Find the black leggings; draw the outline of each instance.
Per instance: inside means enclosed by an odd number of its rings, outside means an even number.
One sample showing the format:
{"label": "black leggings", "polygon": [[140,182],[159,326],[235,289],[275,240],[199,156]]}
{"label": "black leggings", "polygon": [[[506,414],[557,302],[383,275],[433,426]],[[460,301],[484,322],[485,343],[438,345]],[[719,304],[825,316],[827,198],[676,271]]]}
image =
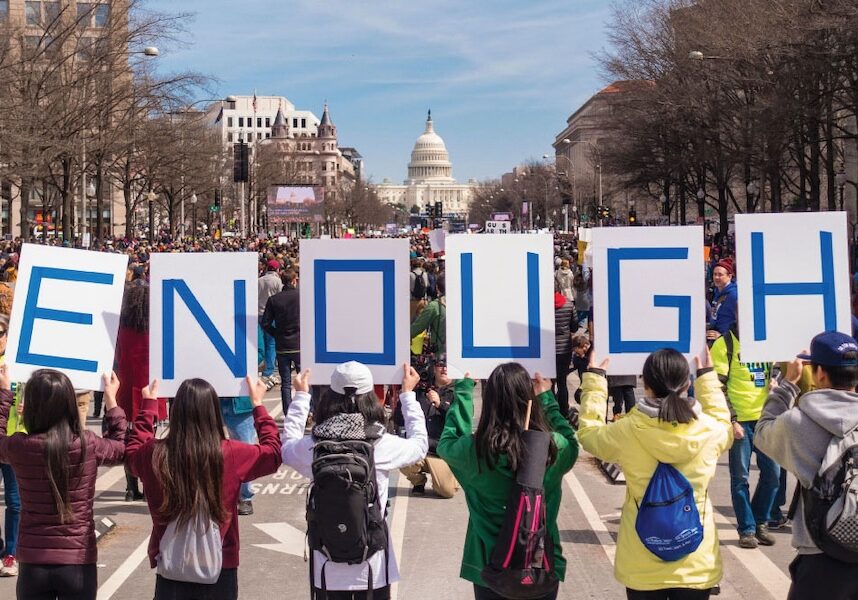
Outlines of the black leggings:
{"label": "black leggings", "polygon": [[[476,584],[474,584],[474,596],[475,600],[506,600],[504,597],[499,595],[490,589]],[[537,600],[556,600],[559,590],[555,590],[554,592]]]}
{"label": "black leggings", "polygon": [[98,586],[97,579],[97,568],[95,564],[81,565],[49,565],[20,563],[16,590],[18,598],[29,600],[92,600],[96,598]]}
{"label": "black leggings", "polygon": [[[328,590],[324,592],[320,589],[314,587],[314,598],[321,600],[365,600],[367,597],[367,591],[336,591]],[[373,590],[373,600],[389,600],[390,596],[390,585]]]}
{"label": "black leggings", "polygon": [[610,387],[608,391],[614,402],[613,413],[615,415],[622,413],[624,407],[627,414],[634,406],[636,402],[634,386],[623,386],[616,386]]}
{"label": "black leggings", "polygon": [[627,596],[628,600],[708,600],[712,589],[706,589],[672,588],[648,591],[638,591],[627,588]]}
{"label": "black leggings", "polygon": [[154,600],[237,600],[238,594],[237,568],[222,569],[218,580],[213,584],[202,584],[183,582],[167,579],[157,574]]}

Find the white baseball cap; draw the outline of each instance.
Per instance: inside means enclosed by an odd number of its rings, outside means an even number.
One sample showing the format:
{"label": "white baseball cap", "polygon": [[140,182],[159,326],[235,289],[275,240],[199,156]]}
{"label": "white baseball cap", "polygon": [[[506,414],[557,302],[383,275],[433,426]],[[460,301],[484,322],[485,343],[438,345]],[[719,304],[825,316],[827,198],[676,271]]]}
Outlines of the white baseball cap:
{"label": "white baseball cap", "polygon": [[331,376],[330,388],[334,391],[340,394],[345,394],[345,388],[350,387],[355,388],[357,394],[363,394],[373,391],[373,379],[370,370],[363,364],[356,361],[350,361],[345,363],[338,365]]}

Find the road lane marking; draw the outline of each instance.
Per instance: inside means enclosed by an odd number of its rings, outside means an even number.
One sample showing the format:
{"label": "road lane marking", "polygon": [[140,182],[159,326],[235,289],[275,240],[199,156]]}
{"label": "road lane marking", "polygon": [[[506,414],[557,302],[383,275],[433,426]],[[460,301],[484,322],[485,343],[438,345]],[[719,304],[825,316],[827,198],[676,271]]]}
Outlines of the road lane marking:
{"label": "road lane marking", "polygon": [[[403,477],[399,474],[396,480],[396,495],[394,499],[391,520],[390,534],[394,550],[394,555],[398,565],[403,564],[402,559],[405,528],[410,492],[410,488],[404,487],[400,487],[398,484]],[[398,583],[393,583],[391,586],[390,596],[391,600],[397,600],[398,596]]]}
{"label": "road lane marking", "polygon": [[110,600],[128,578],[139,566],[147,557],[147,551],[150,537],[147,535],[143,541],[98,589],[97,600]]}
{"label": "road lane marking", "polygon": [[614,564],[616,549],[615,543],[608,529],[600,517],[598,512],[590,500],[576,475],[571,470],[564,477],[564,481],[572,492],[591,529],[595,534],[611,565]]}
{"label": "road lane marking", "polygon": [[742,565],[761,585],[773,598],[778,599],[787,598],[791,583],[790,578],[759,549],[743,549],[732,543],[728,545],[724,542],[738,542],[739,536],[735,524],[723,514],[715,510],[714,515],[716,524],[727,526],[723,528],[718,528],[718,536],[721,547],[728,549]]}

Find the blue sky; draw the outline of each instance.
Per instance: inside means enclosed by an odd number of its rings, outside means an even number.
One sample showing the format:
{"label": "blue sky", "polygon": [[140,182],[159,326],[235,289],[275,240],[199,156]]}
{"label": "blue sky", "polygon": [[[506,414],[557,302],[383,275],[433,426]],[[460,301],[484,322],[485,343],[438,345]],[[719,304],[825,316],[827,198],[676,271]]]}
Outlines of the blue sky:
{"label": "blue sky", "polygon": [[242,2],[218,0],[150,0],[146,6],[159,11],[195,13],[184,47],[163,47],[158,68],[165,72],[190,69],[216,77],[216,94],[284,95],[298,107],[320,115],[326,98],[342,145],[356,147],[365,158],[366,170],[375,182],[404,179],[413,142],[423,129],[427,108],[431,108],[436,130],[444,139],[453,161],[453,174],[458,180],[496,178],[517,164],[551,152],[551,143],[571,112],[605,84],[590,54],[603,48],[609,9],[608,0],[409,0],[246,0]]}

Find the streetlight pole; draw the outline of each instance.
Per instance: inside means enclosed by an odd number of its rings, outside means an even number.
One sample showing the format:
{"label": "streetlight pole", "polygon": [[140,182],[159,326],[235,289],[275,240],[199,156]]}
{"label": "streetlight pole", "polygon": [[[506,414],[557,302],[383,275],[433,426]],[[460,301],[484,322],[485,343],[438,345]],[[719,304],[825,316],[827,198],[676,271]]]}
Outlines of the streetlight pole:
{"label": "streetlight pole", "polygon": [[150,189],[147,195],[148,207],[148,217],[149,223],[148,240],[150,245],[154,243],[154,203],[156,196],[154,192]]}
{"label": "streetlight pole", "polygon": [[196,241],[197,220],[196,209],[198,199],[195,193],[193,193],[190,199],[192,206],[192,240]]}

